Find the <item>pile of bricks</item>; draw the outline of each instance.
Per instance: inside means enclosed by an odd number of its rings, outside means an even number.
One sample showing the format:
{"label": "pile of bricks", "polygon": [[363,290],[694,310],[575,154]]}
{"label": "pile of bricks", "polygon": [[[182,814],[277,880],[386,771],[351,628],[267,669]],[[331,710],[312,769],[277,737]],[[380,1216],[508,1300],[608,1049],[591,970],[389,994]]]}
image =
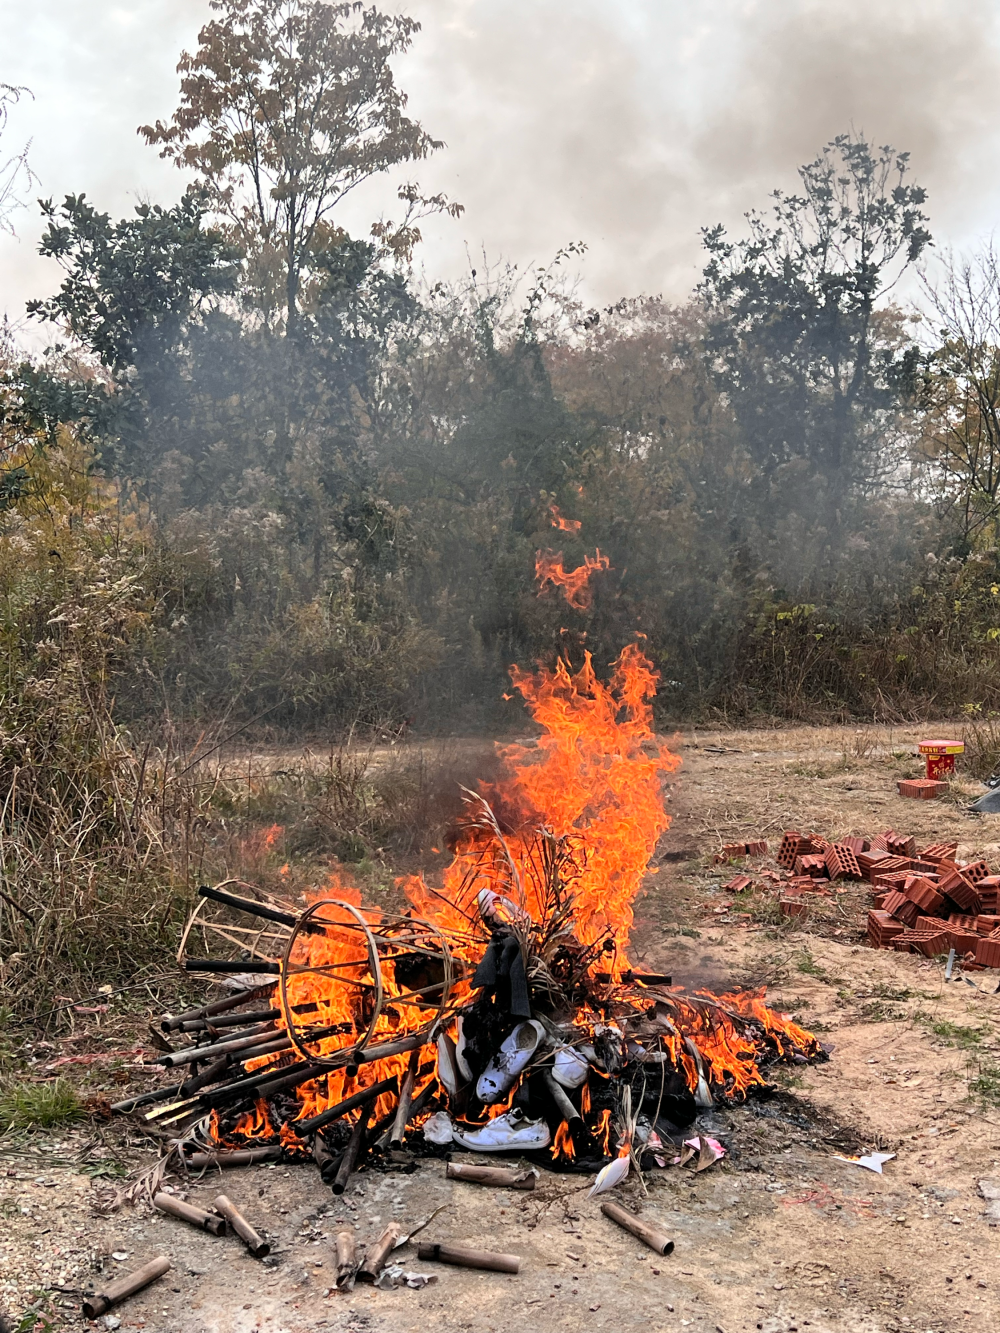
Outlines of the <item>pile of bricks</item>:
{"label": "pile of bricks", "polygon": [[[780,911],[788,917],[807,914],[810,896],[829,893],[837,881],[869,881],[875,896],[867,921],[867,940],[873,947],[938,956],[954,948],[966,968],[1000,968],[1000,875],[993,875],[984,859],[966,863],[956,861],[957,843],[934,843],[918,851],[916,838],[889,830],[870,839],[854,837],[832,842],[816,834],[786,830],[775,857],[784,875],[765,870],[760,877],[778,882]],[[722,887],[736,893],[750,888],[755,877],[744,873],[736,876]],[[729,844],[715,860],[733,859],[739,849],[761,844]]]}

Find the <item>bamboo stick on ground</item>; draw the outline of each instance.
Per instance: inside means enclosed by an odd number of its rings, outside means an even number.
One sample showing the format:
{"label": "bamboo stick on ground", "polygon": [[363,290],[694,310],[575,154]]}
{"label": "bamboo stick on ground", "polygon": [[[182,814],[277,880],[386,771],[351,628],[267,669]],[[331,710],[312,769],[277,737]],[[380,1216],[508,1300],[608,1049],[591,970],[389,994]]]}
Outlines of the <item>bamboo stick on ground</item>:
{"label": "bamboo stick on ground", "polygon": [[213,1206],[229,1223],[238,1236],[243,1240],[254,1257],[262,1258],[270,1253],[270,1244],[258,1234],[225,1194],[221,1194],[213,1200]]}
{"label": "bamboo stick on ground", "polygon": [[205,972],[223,974],[252,973],[280,974],[280,964],[269,960],[252,959],[230,960],[187,958],[184,963],[184,970],[191,972]]}
{"label": "bamboo stick on ground", "polygon": [[446,1178],[503,1188],[508,1188],[527,1191],[534,1190],[536,1183],[536,1176],[529,1172],[516,1172],[497,1167],[471,1165],[449,1162],[446,1168]]}
{"label": "bamboo stick on ground", "polygon": [[192,1153],[184,1159],[186,1166],[197,1169],[214,1166],[223,1167],[232,1167],[250,1165],[264,1161],[272,1161],[280,1158],[282,1150],[279,1146],[251,1149],[239,1149],[231,1151]]}
{"label": "bamboo stick on ground", "polygon": [[366,1252],[364,1259],[357,1272],[357,1278],[363,1282],[374,1283],[385,1264],[401,1233],[400,1224],[391,1221]]}
{"label": "bamboo stick on ground", "polygon": [[674,1243],[659,1227],[644,1221],[613,1201],[606,1201],[601,1206],[602,1213],[615,1223],[635,1236],[660,1255],[668,1255],[674,1250]]}
{"label": "bamboo stick on ground", "polygon": [[332,1184],[332,1191],[337,1196],[344,1192],[348,1180],[358,1161],[368,1124],[375,1101],[374,1097],[369,1097],[368,1101],[363,1104],[353,1128],[347,1147],[342,1156],[338,1170]]}
{"label": "bamboo stick on ground", "polygon": [[423,1261],[435,1261],[453,1265],[492,1271],[515,1274],[519,1273],[521,1260],[519,1256],[446,1243],[420,1242],[418,1246],[418,1258]]}
{"label": "bamboo stick on ground", "polygon": [[224,1235],[226,1231],[226,1220],[222,1217],[199,1208],[162,1191],[153,1196],[153,1204],[159,1211],[172,1215],[216,1236]]}
{"label": "bamboo stick on ground", "polygon": [[353,1280],[357,1264],[356,1243],[353,1230],[344,1230],[338,1232],[336,1237],[337,1271],[336,1286],[342,1290],[349,1287]]}
{"label": "bamboo stick on ground", "polygon": [[103,1290],[84,1300],[82,1308],[86,1319],[96,1319],[121,1301],[141,1290],[171,1269],[171,1260],[165,1256],[161,1256],[152,1260],[141,1268],[132,1273],[106,1285]]}
{"label": "bamboo stick on ground", "polygon": [[110,1108],[113,1113],[127,1113],[145,1106],[168,1100],[173,1097],[180,1095],[183,1084],[179,1083],[174,1085],[137,1095],[114,1104]]}

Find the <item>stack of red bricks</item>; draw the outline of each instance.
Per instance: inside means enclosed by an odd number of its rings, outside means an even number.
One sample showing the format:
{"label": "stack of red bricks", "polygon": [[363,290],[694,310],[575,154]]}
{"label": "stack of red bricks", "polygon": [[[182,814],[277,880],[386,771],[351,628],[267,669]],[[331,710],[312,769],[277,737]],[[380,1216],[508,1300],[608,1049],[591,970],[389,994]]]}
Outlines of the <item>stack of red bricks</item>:
{"label": "stack of red bricks", "polygon": [[[876,894],[868,915],[867,938],[871,946],[936,956],[954,949],[966,966],[1000,968],[1000,875],[992,875],[986,861],[957,862],[957,843],[935,843],[918,850],[915,838],[889,830],[870,839],[854,837],[831,842],[817,834],[785,831],[776,858],[786,877],[780,880],[780,909],[785,916],[806,914],[810,895],[829,894],[836,880],[870,881]],[[746,854],[762,844],[732,844],[725,848],[716,861]],[[753,876],[738,875],[722,887],[737,892],[752,886]],[[775,872],[761,872],[773,879]]]}

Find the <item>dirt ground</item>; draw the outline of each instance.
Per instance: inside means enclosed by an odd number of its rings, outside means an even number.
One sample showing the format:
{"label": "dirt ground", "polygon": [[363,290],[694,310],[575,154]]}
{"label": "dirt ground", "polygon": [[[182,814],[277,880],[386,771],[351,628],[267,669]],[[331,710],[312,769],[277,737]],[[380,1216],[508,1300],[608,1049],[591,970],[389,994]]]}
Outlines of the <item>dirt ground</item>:
{"label": "dirt ground", "polygon": [[[917,732],[806,728],[679,736],[684,762],[669,792],[673,821],[637,911],[634,961],[711,986],[767,981],[769,1002],[816,1032],[832,1052],[828,1063],[784,1069],[775,1094],[733,1110],[708,1112],[701,1125],[729,1146],[728,1159],[697,1177],[674,1167],[629,1183],[618,1193],[675,1237],[675,1252],[662,1259],[608,1222],[587,1195],[589,1179],[545,1173],[534,1193],[500,1192],[445,1180],[442,1162],[423,1162],[413,1174],[363,1172],[338,1200],[311,1166],[266,1165],[202,1179],[189,1190],[192,1201],[209,1202],[222,1187],[273,1239],[273,1254],[255,1262],[234,1238],[212,1239],[168,1218],[125,1209],[107,1218],[94,1213],[95,1174],[115,1163],[148,1164],[154,1157],[121,1122],[0,1141],[0,1301],[17,1317],[33,1300],[51,1322],[79,1325],[79,1291],[161,1253],[172,1258],[172,1271],[97,1326],[161,1333],[283,1333],[314,1328],[359,1333],[446,1331],[688,1329],[693,1333],[998,1329],[996,1246],[976,1184],[1000,1176],[1000,997],[991,994],[1000,974],[985,971],[946,984],[939,962],[865,948],[861,943],[866,895],[856,888],[822,901],[809,919],[780,923],[767,900],[733,902],[719,886],[734,868],[712,868],[711,855],[722,842],[752,835],[776,838],[786,826],[830,834],[872,833],[891,827],[927,841],[958,837],[961,855],[1000,862],[1000,818],[964,814],[962,787],[940,802],[907,801],[895,795],[896,778],[919,771],[912,754]],[[333,1291],[333,1233],[348,1220],[366,1241],[394,1217],[408,1230],[443,1205],[423,1235],[517,1253],[523,1261],[519,1276],[474,1273],[417,1261],[412,1246],[397,1252],[408,1269],[437,1275],[425,1289]],[[896,1153],[881,1177],[833,1157],[862,1149]]]}

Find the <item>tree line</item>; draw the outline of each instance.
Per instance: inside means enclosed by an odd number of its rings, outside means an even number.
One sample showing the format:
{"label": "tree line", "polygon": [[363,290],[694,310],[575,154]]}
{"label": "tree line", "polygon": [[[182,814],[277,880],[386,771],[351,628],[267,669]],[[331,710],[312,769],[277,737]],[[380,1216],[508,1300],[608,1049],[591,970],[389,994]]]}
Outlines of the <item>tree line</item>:
{"label": "tree line", "polygon": [[[0,625],[20,690],[68,669],[112,683],[117,717],[156,727],[214,720],[341,730],[514,724],[505,684],[508,665],[590,651],[601,670],[638,631],[661,673],[663,716],[919,716],[998,707],[1000,447],[1000,262],[989,247],[967,263],[934,261],[925,191],[912,179],[908,154],[849,133],[835,138],[733,238],[721,226],[705,227],[703,279],[682,304],[644,295],[590,310],[573,293],[577,242],[528,273],[499,263],[451,284],[421,282],[412,265],[423,218],[462,207],[402,176],[443,146],[412,118],[391,66],[419,25],[360,4],[307,0],[215,0],[194,54],[182,54],[176,114],[139,132],[189,179],[174,206],[143,205],[116,221],[83,193],[41,203],[48,223],[40,248],[63,272],[57,293],[28,307],[54,334],[49,353],[30,361],[6,346],[0,388]],[[535,588],[535,552],[555,548],[574,567],[599,548],[609,559],[584,607]],[[398,214],[353,237],[339,225],[338,205],[367,181],[388,174],[398,186]]]}

